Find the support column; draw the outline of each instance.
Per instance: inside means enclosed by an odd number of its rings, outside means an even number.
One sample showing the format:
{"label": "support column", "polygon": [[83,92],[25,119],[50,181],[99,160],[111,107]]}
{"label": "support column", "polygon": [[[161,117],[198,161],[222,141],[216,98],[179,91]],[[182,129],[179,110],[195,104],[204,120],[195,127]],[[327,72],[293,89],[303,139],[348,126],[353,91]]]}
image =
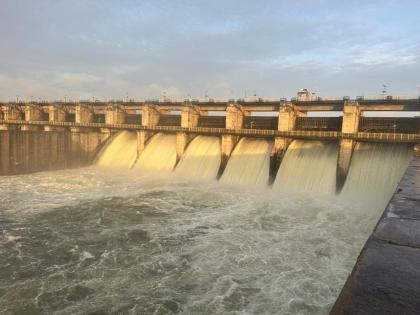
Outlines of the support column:
{"label": "support column", "polygon": [[[181,128],[193,128],[198,126],[199,116],[200,118],[200,112],[195,109],[191,104],[187,104],[187,105],[183,107],[181,114]],[[193,134],[185,132],[178,132],[176,136],[176,141],[177,163],[178,163],[184,153],[186,148],[190,142],[197,134]]]}
{"label": "support column", "polygon": [[[219,179],[222,175],[229,159],[229,158],[238,142],[239,142],[240,138],[239,136],[226,134],[222,135],[221,148],[222,155],[221,158],[221,162],[220,167],[218,173],[218,177]],[[227,107],[226,116],[226,129],[235,130],[239,130],[243,128],[244,117],[244,113],[240,106],[231,104]]]}
{"label": "support column", "polygon": [[298,113],[297,112],[294,105],[291,102],[281,103],[280,107],[278,123],[278,130],[286,132],[293,131],[295,130],[296,118],[296,117],[302,115]]}
{"label": "support column", "polygon": [[[269,185],[274,183],[277,173],[288,147],[293,139],[289,137],[275,137],[272,151],[270,157]],[[296,117],[304,114],[297,112],[294,105],[290,102],[285,102],[280,105],[279,115],[278,122],[278,130],[284,132],[290,132],[295,130]]]}
{"label": "support column", "polygon": [[[353,152],[355,144],[355,140],[349,139],[340,139],[340,146],[337,163],[336,182],[336,192],[339,193],[343,187],[345,183],[350,166]],[[355,134],[358,132],[359,124],[361,113],[358,103],[354,101],[345,101],[344,106],[343,114],[342,131],[343,134]]]}
{"label": "support column", "polygon": [[124,124],[125,120],[125,115],[126,115],[124,110],[121,106],[115,105],[109,105],[106,108],[105,124]]}
{"label": "support column", "polygon": [[284,156],[286,152],[288,147],[292,141],[292,139],[288,138],[280,137],[276,137],[275,139],[274,137],[274,142],[271,153],[270,158],[269,181],[269,185],[272,185],[274,182],[278,171]]}
{"label": "support column", "polygon": [[152,137],[154,133],[147,131],[139,130],[141,131],[137,131],[137,152],[139,156],[141,153],[145,148],[148,140]]}
{"label": "support column", "polygon": [[[144,105],[142,113],[142,120],[141,125],[147,127],[153,127],[157,126],[159,122],[160,114],[157,108],[153,105]],[[137,155],[139,156],[145,148],[147,143],[150,139],[156,132],[152,131],[145,130],[137,131]]]}
{"label": "support column", "polygon": [[[10,148],[10,132],[0,132],[0,175],[5,175],[9,174],[10,170],[10,163],[11,159]],[[0,129],[2,126],[4,125],[0,125]],[[7,126],[9,125],[5,125],[3,126]]]}
{"label": "support column", "polygon": [[226,116],[226,129],[237,130],[243,129],[244,113],[240,106],[232,104],[231,104],[227,107]]}
{"label": "support column", "polygon": [[[94,114],[93,109],[90,105],[77,104],[75,108],[75,123],[81,124],[92,123],[94,120]],[[71,127],[71,131],[74,132],[80,132],[82,128],[78,127]]]}
{"label": "support column", "polygon": [[[105,118],[105,123],[108,124],[113,125],[120,124],[124,124],[125,120],[125,115],[126,115],[124,110],[121,106],[110,104],[109,103],[106,107]],[[112,129],[108,128],[101,128],[102,137],[102,141],[106,141],[108,138],[112,136]]]}
{"label": "support column", "polygon": [[145,105],[143,109],[142,116],[142,125],[145,126],[150,127],[154,127],[158,125],[159,123],[160,114],[156,107],[152,105]]}
{"label": "support column", "polygon": [[[21,120],[21,115],[20,106],[12,104],[7,104],[9,105],[4,105],[2,108],[4,121],[5,120]],[[18,128],[18,126],[16,125],[3,124],[1,125],[0,126],[0,130],[14,130]]]}
{"label": "support column", "polygon": [[[50,105],[48,109],[49,111],[49,121],[52,122],[66,122],[66,111],[64,106],[62,105]],[[64,131],[66,127],[54,126],[45,126],[44,129],[46,131]]]}
{"label": "support column", "polygon": [[[27,104],[25,107],[25,120],[28,121],[44,121],[44,114],[42,106],[37,105],[33,104]],[[35,125],[22,125],[21,130],[24,131],[35,131],[40,129],[40,127]]]}
{"label": "support column", "polygon": [[86,105],[78,104],[75,109],[75,122],[78,123],[82,124],[85,123],[90,123],[94,121],[94,117],[93,108],[90,106]]}

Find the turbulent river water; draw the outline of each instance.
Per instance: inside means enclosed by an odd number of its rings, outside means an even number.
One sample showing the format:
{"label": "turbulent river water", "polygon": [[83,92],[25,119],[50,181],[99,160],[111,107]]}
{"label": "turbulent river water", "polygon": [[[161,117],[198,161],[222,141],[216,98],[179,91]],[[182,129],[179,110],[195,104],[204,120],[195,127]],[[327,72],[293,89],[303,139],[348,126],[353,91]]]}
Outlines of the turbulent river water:
{"label": "turbulent river water", "polygon": [[[392,182],[381,193],[382,201],[370,204],[353,198],[346,198],[309,192],[286,192],[282,189],[271,188],[258,185],[236,186],[214,181],[191,182],[178,176],[148,177],[137,171],[97,167],[5,177],[0,180],[0,312],[7,314],[327,314],[352,268],[360,250],[377,221],[405,168],[402,164],[392,175]],[[357,181],[358,171],[356,166],[348,182]],[[402,154],[401,162],[408,163],[407,154]],[[394,157],[388,166],[396,162]]]}

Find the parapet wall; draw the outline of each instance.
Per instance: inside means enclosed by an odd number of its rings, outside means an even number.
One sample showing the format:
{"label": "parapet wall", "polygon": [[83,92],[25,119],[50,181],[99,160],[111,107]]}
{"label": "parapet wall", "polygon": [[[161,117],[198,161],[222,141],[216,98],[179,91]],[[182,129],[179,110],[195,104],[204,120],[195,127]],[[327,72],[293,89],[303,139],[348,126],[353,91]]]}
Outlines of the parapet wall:
{"label": "parapet wall", "polygon": [[78,167],[90,164],[103,143],[103,135],[99,132],[89,132],[51,131],[48,132],[42,131],[0,130],[0,175],[9,175],[29,173],[39,171]]}
{"label": "parapet wall", "polygon": [[368,240],[359,256],[352,272],[342,290],[330,314],[334,315],[355,314],[383,315],[388,314],[419,314],[420,306],[420,271],[419,267],[420,255],[420,157],[414,157],[389,204],[372,234]]}

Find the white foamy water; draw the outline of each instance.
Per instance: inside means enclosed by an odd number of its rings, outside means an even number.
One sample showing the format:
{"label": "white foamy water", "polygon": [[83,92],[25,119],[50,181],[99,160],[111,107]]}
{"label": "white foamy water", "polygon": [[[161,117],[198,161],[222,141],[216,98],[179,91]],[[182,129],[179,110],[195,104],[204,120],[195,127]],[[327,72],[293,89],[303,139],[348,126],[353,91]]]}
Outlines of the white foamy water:
{"label": "white foamy water", "polygon": [[269,166],[271,149],[273,145],[271,141],[260,139],[242,138],[235,148],[230,157],[221,179],[221,182],[229,184],[242,185],[258,185],[262,186],[267,185],[269,176]]}
{"label": "white foamy water", "polygon": [[[382,213],[384,201],[388,201],[408,162],[410,153],[404,146],[357,145],[348,184],[340,197],[308,194],[304,192],[289,193],[266,187],[255,187],[253,180],[251,185],[225,186],[217,182],[183,184],[143,177],[140,171],[96,167],[0,178],[0,305],[6,314],[207,314],[327,314],[352,268],[360,250]],[[239,151],[265,152],[257,144]],[[309,149],[325,152],[324,146],[310,144]],[[308,178],[312,178],[319,169],[308,170]],[[240,168],[237,172],[246,172],[248,168]],[[164,143],[171,146],[167,138]]]}
{"label": "white foamy water", "polygon": [[[6,313],[29,313],[86,314],[92,312],[131,314],[175,313],[184,314],[224,314],[228,313],[261,314],[326,314],[332,305],[353,265],[358,253],[380,214],[366,215],[366,209],[344,206],[327,199],[291,198],[268,189],[221,187],[218,183],[208,184],[181,185],[162,182],[147,183],[141,175],[131,171],[111,174],[100,169],[89,168],[70,171],[42,173],[25,176],[3,178],[0,184],[0,220],[4,238],[0,237],[0,304]],[[26,182],[26,190],[19,186]]]}
{"label": "white foamy water", "polygon": [[137,136],[135,132],[123,131],[118,134],[104,150],[97,162],[97,165],[106,167],[125,168],[130,168],[135,161],[137,157]]}
{"label": "white foamy water", "polygon": [[294,140],[290,145],[283,159],[276,177],[274,185],[274,189],[284,192],[306,192],[331,195],[335,194],[336,186],[336,168],[338,152],[338,144],[330,142]]}
{"label": "white foamy water", "polygon": [[387,196],[392,195],[398,184],[397,179],[402,177],[412,157],[412,146],[404,144],[364,143],[357,143],[353,155],[348,175],[341,194],[341,198],[351,200],[382,209],[385,207],[389,199]]}
{"label": "white foamy water", "polygon": [[220,165],[221,159],[221,145],[219,137],[201,136],[195,137],[188,146],[183,156],[177,166],[174,173],[175,178],[194,181],[201,180],[209,180],[216,179]]}
{"label": "white foamy water", "polygon": [[168,134],[158,133],[152,137],[146,146],[144,150],[140,155],[134,167],[134,170],[140,173],[147,174],[155,174],[168,173],[172,172],[176,162],[176,136]]}

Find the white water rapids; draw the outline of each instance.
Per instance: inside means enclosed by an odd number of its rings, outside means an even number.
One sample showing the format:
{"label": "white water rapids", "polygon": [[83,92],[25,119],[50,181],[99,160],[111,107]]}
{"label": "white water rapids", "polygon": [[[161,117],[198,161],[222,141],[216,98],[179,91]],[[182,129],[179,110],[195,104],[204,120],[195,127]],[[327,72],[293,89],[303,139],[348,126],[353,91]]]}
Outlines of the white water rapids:
{"label": "white water rapids", "polygon": [[[166,166],[156,172],[169,172],[174,150],[172,140],[159,138],[168,148],[156,147],[148,153],[149,159],[139,157],[133,170],[125,168],[96,167],[4,177],[0,181],[0,303],[5,314],[220,314],[327,314],[352,268],[358,254],[382,212],[384,201],[390,198],[409,161],[410,151],[404,146],[357,145],[349,178],[341,196],[318,194],[319,188],[307,163],[313,163],[314,173],[321,174],[319,167],[328,172],[335,167],[321,161],[315,162],[319,154],[336,154],[336,149],[321,143],[294,143],[295,152],[284,158],[281,174],[273,187],[254,185],[237,185],[208,180],[215,175],[219,159],[204,157],[195,151],[214,153],[219,150],[214,139],[196,138],[190,153],[178,165],[178,176],[151,177],[142,173],[140,163],[154,170],[152,160],[162,159]],[[260,155],[261,170],[265,170],[264,162],[271,144],[255,144]],[[206,182],[190,182],[187,177],[202,175]],[[330,188],[329,175],[318,182]],[[195,165],[189,174],[185,165],[190,160]],[[300,168],[292,180],[289,175],[293,167]],[[240,148],[238,152],[252,152],[252,147]],[[302,191],[295,189],[299,180],[303,180]],[[305,158],[300,154],[305,150],[310,152]],[[279,178],[285,181],[282,189]],[[238,172],[249,171],[238,167]],[[370,191],[375,198],[369,199]]]}

